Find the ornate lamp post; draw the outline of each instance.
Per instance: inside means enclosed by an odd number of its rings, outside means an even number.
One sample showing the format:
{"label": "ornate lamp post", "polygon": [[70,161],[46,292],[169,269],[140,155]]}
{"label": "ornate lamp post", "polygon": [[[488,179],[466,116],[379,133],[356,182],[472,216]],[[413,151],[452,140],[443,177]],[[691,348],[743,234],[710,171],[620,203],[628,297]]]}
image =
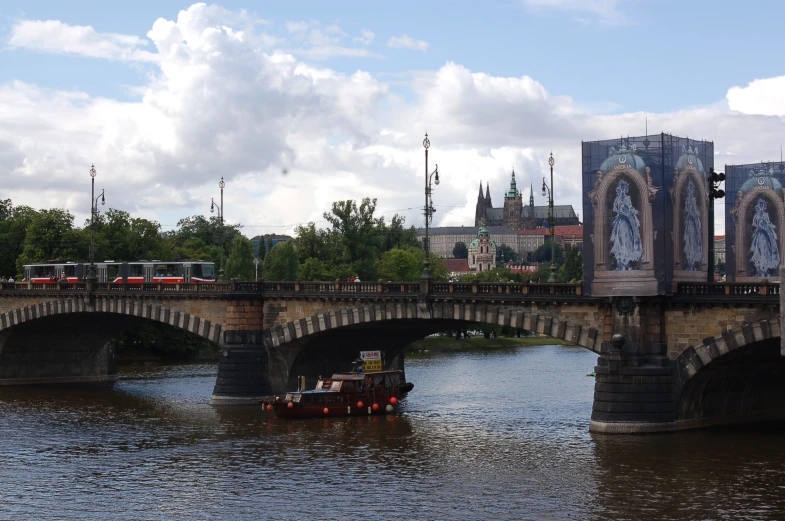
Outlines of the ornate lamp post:
{"label": "ornate lamp post", "polygon": [[724,173],[720,172],[715,172],[713,167],[711,167],[707,178],[709,191],[708,198],[708,228],[709,236],[707,282],[714,282],[715,270],[714,209],[714,199],[724,198],[726,192],[719,188],[719,183],[725,181],[726,177]]}
{"label": "ornate lamp post", "polygon": [[430,258],[429,225],[432,219],[432,216],[435,211],[432,204],[432,179],[437,186],[439,184],[438,165],[435,165],[435,169],[429,176],[428,171],[428,150],[430,146],[430,142],[426,133],[423,141],[423,145],[425,149],[425,205],[424,209],[425,221],[425,254],[424,267],[421,280],[429,280],[433,277],[430,271]]}
{"label": "ornate lamp post", "polygon": [[211,198],[211,214],[217,209],[218,210],[218,214],[220,229],[220,233],[219,240],[221,244],[221,256],[219,268],[219,278],[223,281],[224,261],[224,244],[223,240],[224,232],[224,214],[223,195],[225,184],[223,175],[219,183],[219,187],[221,192],[220,199],[220,206],[214,202],[214,198]]}
{"label": "ornate lamp post", "polygon": [[98,212],[98,199],[101,198],[101,204],[105,206],[105,190],[102,189],[101,193],[97,198],[95,195],[95,190],[94,186],[97,173],[93,165],[91,165],[90,173],[91,179],[91,217],[90,221],[91,235],[91,240],[89,253],[90,261],[86,276],[86,281],[91,283],[96,282],[97,278],[96,269],[94,263],[94,248],[95,230],[97,226],[95,219]]}
{"label": "ornate lamp post", "polygon": [[550,283],[556,282],[555,249],[555,236],[554,210],[553,187],[553,167],[555,162],[551,151],[551,153],[548,162],[550,166],[550,185],[546,184],[545,178],[543,178],[542,195],[546,197],[546,189],[549,205],[549,223],[551,239],[551,256],[550,275],[548,281]]}

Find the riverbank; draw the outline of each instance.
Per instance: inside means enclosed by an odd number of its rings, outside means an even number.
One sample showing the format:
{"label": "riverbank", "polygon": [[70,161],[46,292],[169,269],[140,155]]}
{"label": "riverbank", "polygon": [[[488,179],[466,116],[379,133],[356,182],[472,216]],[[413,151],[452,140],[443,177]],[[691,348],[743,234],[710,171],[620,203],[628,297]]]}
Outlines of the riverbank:
{"label": "riverbank", "polygon": [[495,349],[528,346],[551,345],[572,345],[564,340],[547,337],[525,337],[519,338],[507,337],[487,338],[481,337],[463,338],[459,340],[448,337],[427,337],[427,338],[416,341],[406,347],[405,350],[410,351],[421,351],[425,350],[442,351],[453,351],[471,349]]}

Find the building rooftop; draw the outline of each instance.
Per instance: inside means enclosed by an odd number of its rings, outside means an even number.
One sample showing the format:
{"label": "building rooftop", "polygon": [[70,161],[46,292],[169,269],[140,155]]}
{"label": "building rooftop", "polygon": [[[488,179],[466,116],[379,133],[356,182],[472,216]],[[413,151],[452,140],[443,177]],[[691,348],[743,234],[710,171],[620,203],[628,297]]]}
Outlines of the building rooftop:
{"label": "building rooftop", "polygon": [[452,273],[468,273],[470,270],[468,262],[468,259],[443,259],[444,267]]}

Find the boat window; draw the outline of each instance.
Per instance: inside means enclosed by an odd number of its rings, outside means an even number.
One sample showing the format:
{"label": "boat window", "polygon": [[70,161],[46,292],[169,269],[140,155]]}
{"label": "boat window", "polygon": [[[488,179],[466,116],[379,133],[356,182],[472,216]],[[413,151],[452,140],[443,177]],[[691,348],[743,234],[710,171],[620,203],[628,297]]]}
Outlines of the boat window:
{"label": "boat window", "polygon": [[337,381],[333,381],[331,386],[330,389],[333,390],[339,390],[342,382],[339,380]]}
{"label": "boat window", "polygon": [[383,385],[384,375],[374,376],[374,385]]}
{"label": "boat window", "polygon": [[346,391],[347,390],[354,390],[355,386],[355,383],[352,381],[346,381],[343,383],[342,390]]}

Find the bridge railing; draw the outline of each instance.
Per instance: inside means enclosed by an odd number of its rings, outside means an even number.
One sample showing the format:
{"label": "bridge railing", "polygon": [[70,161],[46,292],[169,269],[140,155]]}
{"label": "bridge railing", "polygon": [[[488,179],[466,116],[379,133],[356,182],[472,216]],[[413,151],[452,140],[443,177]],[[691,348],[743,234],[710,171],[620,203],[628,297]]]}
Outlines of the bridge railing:
{"label": "bridge railing", "polygon": [[560,296],[582,296],[582,284],[568,283],[556,283],[552,284],[544,283],[434,283],[432,287],[432,294],[480,295],[520,295],[545,296],[549,295]]}
{"label": "bridge railing", "polygon": [[677,295],[714,296],[720,297],[725,296],[739,297],[752,296],[765,296],[780,295],[780,283],[765,282],[703,283],[679,283],[677,289]]}
{"label": "bridge railing", "polygon": [[[329,294],[352,295],[397,295],[418,296],[423,288],[419,282],[339,282],[263,281],[235,281],[218,283],[181,283],[175,284],[153,283],[92,283],[91,291],[101,294],[200,294],[218,296],[222,294],[240,293],[261,295],[291,294],[312,295]],[[432,282],[429,286],[428,295],[445,296],[449,295],[489,297],[496,296],[518,296],[523,298],[578,297],[584,296],[582,284],[540,283],[480,283],[475,281],[471,283]],[[764,297],[768,300],[780,295],[780,284],[775,281],[723,283],[683,282],[678,284],[676,295],[688,298],[703,298],[724,297],[741,300]],[[88,283],[50,282],[40,283],[18,282],[12,283],[0,282],[0,294],[31,292],[83,293],[88,291]]]}

